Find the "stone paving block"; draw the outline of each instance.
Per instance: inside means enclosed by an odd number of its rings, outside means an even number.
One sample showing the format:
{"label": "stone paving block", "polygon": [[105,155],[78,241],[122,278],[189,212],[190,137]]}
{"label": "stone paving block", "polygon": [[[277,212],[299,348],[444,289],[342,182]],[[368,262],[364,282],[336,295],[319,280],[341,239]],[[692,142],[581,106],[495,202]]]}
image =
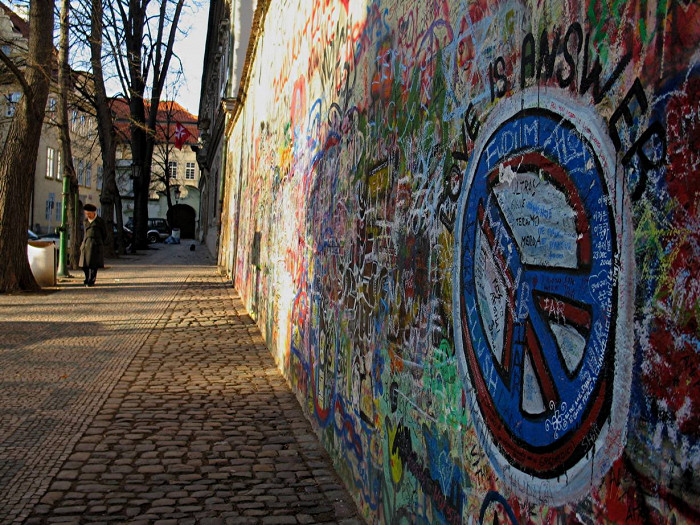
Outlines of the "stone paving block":
{"label": "stone paving block", "polygon": [[297,520],[295,516],[288,516],[276,515],[278,516],[272,515],[274,516],[266,516],[262,517],[262,523],[266,525],[292,525],[297,524]]}
{"label": "stone paving block", "polygon": [[203,518],[199,520],[199,525],[223,525],[226,521],[222,518],[211,517],[209,518]]}
{"label": "stone paving block", "polygon": [[77,505],[75,506],[59,507],[54,510],[55,514],[62,515],[68,514],[73,515],[80,515],[85,512],[88,506],[82,505]]}

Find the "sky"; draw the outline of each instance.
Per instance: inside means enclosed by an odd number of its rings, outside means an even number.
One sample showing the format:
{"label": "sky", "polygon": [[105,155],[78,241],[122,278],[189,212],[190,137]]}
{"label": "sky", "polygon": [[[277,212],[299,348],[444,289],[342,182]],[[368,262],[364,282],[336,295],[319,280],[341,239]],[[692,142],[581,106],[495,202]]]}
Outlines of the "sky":
{"label": "sky", "polygon": [[181,28],[187,32],[187,36],[180,38],[175,45],[175,52],[183,63],[184,77],[179,84],[176,101],[194,115],[198,115],[201,82],[208,17],[209,2],[186,2],[189,8],[182,11]]}

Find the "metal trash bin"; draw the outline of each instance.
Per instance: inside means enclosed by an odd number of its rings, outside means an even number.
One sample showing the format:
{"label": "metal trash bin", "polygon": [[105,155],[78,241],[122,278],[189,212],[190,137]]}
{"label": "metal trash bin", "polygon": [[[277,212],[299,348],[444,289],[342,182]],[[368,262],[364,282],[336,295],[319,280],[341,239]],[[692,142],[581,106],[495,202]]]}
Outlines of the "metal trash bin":
{"label": "metal trash bin", "polygon": [[56,266],[57,262],[55,244],[49,241],[28,241],[27,251],[30,267],[35,279],[40,286],[56,286]]}

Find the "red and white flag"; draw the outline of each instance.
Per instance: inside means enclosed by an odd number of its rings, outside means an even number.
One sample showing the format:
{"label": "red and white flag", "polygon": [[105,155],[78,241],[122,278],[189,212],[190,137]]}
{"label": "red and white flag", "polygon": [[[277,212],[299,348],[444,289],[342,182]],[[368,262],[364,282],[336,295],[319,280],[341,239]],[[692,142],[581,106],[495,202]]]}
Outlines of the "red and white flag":
{"label": "red and white flag", "polygon": [[186,142],[192,135],[181,123],[176,121],[175,132],[174,134],[175,140],[174,146],[180,151]]}

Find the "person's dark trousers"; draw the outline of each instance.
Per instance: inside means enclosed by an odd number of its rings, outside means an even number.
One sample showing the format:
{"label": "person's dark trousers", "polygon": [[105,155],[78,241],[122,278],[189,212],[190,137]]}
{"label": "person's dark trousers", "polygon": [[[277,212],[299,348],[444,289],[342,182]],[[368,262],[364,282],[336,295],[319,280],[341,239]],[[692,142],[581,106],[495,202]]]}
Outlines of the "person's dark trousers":
{"label": "person's dark trousers", "polygon": [[95,268],[83,267],[83,269],[85,276],[84,284],[88,286],[93,286],[95,282],[97,273],[97,269]]}

